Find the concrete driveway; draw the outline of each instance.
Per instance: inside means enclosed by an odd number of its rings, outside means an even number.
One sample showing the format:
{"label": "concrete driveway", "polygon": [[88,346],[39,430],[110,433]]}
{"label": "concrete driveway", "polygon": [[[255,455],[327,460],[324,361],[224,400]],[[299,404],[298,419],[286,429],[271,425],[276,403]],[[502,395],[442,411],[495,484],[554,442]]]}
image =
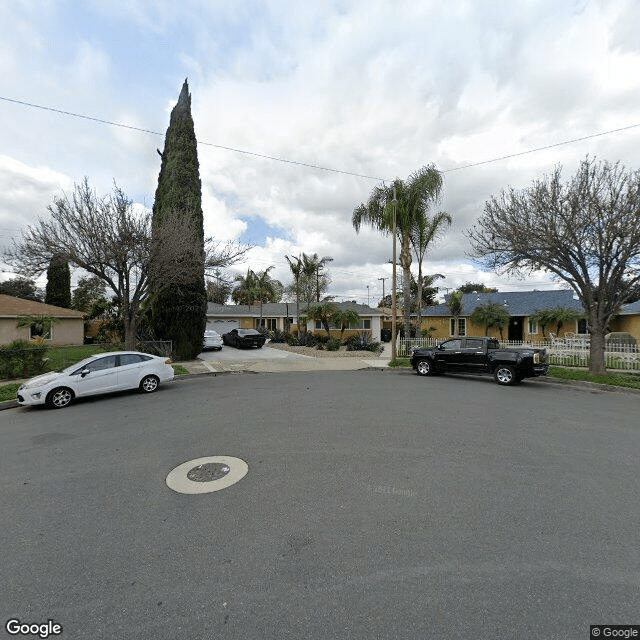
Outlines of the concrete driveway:
{"label": "concrete driveway", "polygon": [[233,371],[275,372],[294,371],[351,370],[365,369],[373,367],[386,367],[390,356],[384,351],[379,358],[371,352],[371,357],[362,358],[356,357],[317,357],[303,355],[270,347],[268,342],[262,349],[239,349],[229,346],[225,346],[219,351],[206,351],[200,354],[199,358],[211,372]]}

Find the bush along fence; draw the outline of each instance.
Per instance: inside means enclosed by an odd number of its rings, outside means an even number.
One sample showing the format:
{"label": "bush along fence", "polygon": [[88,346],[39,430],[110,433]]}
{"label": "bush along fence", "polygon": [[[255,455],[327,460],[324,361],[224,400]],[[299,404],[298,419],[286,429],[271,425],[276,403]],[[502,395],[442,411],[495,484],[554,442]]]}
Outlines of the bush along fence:
{"label": "bush along fence", "polygon": [[[105,352],[125,350],[123,344],[101,344],[70,346],[50,347],[40,344],[35,344],[24,341],[16,341],[8,345],[0,347],[0,379],[6,380],[32,377],[46,372],[59,370],[70,366],[90,356]],[[148,354],[170,357],[172,349],[172,341],[138,342],[137,350]]]}
{"label": "bush along fence", "polygon": [[[521,347],[543,348],[547,350],[549,365],[586,368],[590,367],[589,342],[587,337],[571,337],[538,341],[500,341],[502,348]],[[613,343],[608,343],[605,347],[605,362],[608,369],[627,371],[640,371],[640,347],[636,345]],[[427,338],[399,339],[398,357],[409,357],[411,347],[435,347],[445,339]]]}

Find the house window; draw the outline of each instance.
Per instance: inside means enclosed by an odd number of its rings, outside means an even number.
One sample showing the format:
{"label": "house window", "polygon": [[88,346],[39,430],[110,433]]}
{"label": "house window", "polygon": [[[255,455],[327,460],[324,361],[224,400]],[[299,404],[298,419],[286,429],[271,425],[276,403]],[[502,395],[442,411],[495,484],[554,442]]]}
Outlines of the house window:
{"label": "house window", "polygon": [[265,328],[270,331],[276,330],[277,324],[277,318],[263,318],[256,320],[256,328]]}
{"label": "house window", "polygon": [[52,325],[46,326],[46,323],[34,322],[29,325],[30,339],[39,338],[37,337],[47,340],[52,340]]}
{"label": "house window", "polygon": [[315,329],[319,330],[323,329],[322,322],[317,320],[315,322]]}
{"label": "house window", "polygon": [[530,319],[529,318],[528,325],[528,333],[531,334],[537,334],[538,332],[538,324],[537,322]]}
{"label": "house window", "polygon": [[371,326],[371,319],[360,319],[359,321],[350,323],[348,329],[359,330],[363,329],[370,330]]}
{"label": "house window", "polygon": [[577,333],[580,334],[586,334],[588,333],[587,324],[587,320],[585,318],[577,320]]}
{"label": "house window", "polygon": [[[466,336],[466,318],[458,318],[458,330],[457,335],[462,336]],[[456,335],[455,329],[456,325],[455,326],[456,318],[450,318],[450,335]]]}

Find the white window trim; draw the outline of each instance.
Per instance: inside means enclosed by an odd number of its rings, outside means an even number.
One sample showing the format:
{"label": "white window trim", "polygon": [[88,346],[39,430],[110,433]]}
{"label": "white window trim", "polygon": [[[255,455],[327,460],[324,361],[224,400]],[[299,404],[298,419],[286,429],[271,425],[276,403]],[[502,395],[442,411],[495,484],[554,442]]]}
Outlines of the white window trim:
{"label": "white window trim", "polygon": [[538,322],[530,320],[529,318],[528,323],[528,331],[529,335],[534,335],[538,334],[539,331],[538,326]]}
{"label": "white window trim", "polygon": [[458,317],[458,334],[457,336],[451,331],[456,328],[454,324],[455,322],[455,318],[451,316],[450,321],[450,337],[464,337],[467,335],[467,317]]}

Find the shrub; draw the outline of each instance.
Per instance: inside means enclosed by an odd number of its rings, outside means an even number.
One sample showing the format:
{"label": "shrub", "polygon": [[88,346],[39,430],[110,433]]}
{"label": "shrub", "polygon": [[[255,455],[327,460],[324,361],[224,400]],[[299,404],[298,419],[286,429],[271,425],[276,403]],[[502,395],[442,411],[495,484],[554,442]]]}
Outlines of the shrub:
{"label": "shrub", "polygon": [[371,340],[368,334],[357,334],[346,340],[347,351],[369,351],[379,353],[382,351],[382,347],[381,343]]}
{"label": "shrub", "polygon": [[309,332],[305,332],[298,336],[298,345],[301,346],[314,347],[318,342],[316,337],[313,333]]}
{"label": "shrub", "polygon": [[12,379],[24,377],[31,377],[43,373],[46,365],[45,355],[47,351],[47,347],[43,345],[33,344],[23,340],[17,340],[9,344],[0,348],[0,378],[7,379]]}
{"label": "shrub", "polygon": [[331,339],[327,341],[326,348],[327,350],[332,351],[338,351],[340,348],[341,343],[339,338],[331,338]]}
{"label": "shrub", "polygon": [[283,343],[287,342],[288,343],[292,336],[285,332],[277,329],[270,332],[269,336],[272,343]]}

